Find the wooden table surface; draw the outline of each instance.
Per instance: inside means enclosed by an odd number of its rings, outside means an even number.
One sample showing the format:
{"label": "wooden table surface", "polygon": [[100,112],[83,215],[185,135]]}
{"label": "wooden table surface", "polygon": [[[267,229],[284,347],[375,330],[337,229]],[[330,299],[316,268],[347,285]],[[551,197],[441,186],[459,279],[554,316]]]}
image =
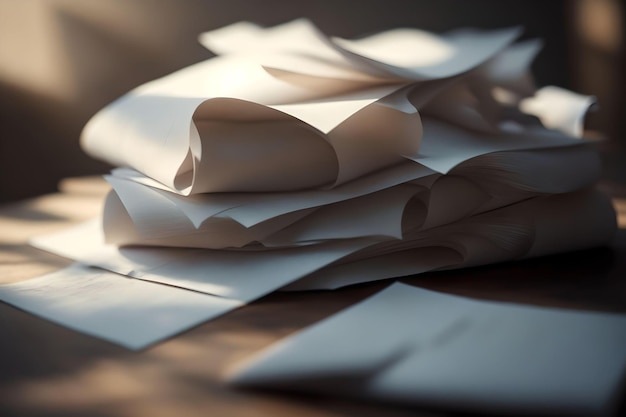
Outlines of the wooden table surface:
{"label": "wooden table surface", "polygon": [[[236,390],[224,384],[222,377],[229,367],[275,341],[336,312],[388,286],[388,281],[336,290],[301,293],[275,293],[144,351],[134,352],[101,340],[67,329],[0,303],[0,416],[61,416],[65,417],[134,416],[374,416],[457,415],[450,412],[412,409],[323,397]],[[620,230],[609,247],[531,260],[451,272],[426,274],[402,281],[431,289],[479,298],[590,310],[626,312],[626,192],[614,184],[601,184],[612,194],[619,217]],[[61,192],[0,207],[0,283],[16,282],[54,271],[72,262],[30,247],[26,244],[28,237],[61,229],[98,215],[108,186],[100,178],[70,179],[60,183]]]}

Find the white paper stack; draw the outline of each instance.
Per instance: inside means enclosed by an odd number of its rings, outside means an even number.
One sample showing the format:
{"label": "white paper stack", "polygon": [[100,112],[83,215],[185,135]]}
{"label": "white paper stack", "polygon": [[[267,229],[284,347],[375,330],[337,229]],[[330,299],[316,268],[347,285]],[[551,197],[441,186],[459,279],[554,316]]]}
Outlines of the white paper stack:
{"label": "white paper stack", "polygon": [[[269,28],[244,22],[201,35],[200,41],[219,56],[138,87],[100,111],[85,127],[81,144],[90,155],[118,166],[106,177],[112,187],[100,218],[77,227],[31,240],[35,246],[83,263],[38,279],[0,287],[0,300],[74,329],[138,350],[281,288],[293,290],[330,289],[367,281],[494,263],[593,247],[607,243],[617,227],[610,199],[592,188],[600,173],[600,161],[592,141],[582,139],[582,119],[594,100],[554,87],[536,88],[528,69],[541,44],[537,41],[515,42],[521,31],[517,28],[494,31],[460,30],[440,36],[413,29],[396,29],[356,40],[329,38],[304,19]],[[269,350],[234,377],[238,384],[321,391],[413,404],[454,407],[478,411],[534,412],[588,415],[610,412],[626,365],[625,317],[556,311],[466,300],[395,284],[369,300]]]}
{"label": "white paper stack", "polygon": [[552,86],[536,90],[528,68],[540,46],[539,41],[516,42],[520,28],[492,31],[460,30],[440,36],[414,29],[397,29],[354,40],[327,37],[307,20],[298,20],[267,29],[245,22],[203,34],[199,40],[219,56],[136,88],[95,115],[83,131],[82,145],[90,155],[118,166],[107,178],[112,186],[100,222],[35,240],[33,244],[71,258],[129,276],[170,284],[246,302],[288,284],[291,289],[334,288],[359,282],[523,258],[602,245],[615,230],[615,216],[608,198],[591,189],[601,170],[594,144],[581,138],[583,116],[594,100]]}

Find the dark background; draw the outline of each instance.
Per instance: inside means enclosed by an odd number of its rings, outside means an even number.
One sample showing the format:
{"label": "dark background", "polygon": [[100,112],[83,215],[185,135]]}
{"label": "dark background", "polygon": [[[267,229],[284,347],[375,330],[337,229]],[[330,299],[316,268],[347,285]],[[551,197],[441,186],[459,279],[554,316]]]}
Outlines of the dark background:
{"label": "dark background", "polygon": [[539,85],[553,84],[599,97],[601,111],[590,116],[588,126],[609,138],[602,146],[608,181],[626,184],[626,129],[624,105],[626,93],[624,55],[624,3],[619,0],[511,1],[493,0],[443,0],[431,1],[409,0],[331,0],[313,1],[278,0],[0,0],[0,203],[56,190],[59,178],[105,172],[110,168],[85,156],[78,146],[78,138],[83,125],[97,110],[135,86],[211,56],[196,40],[198,33],[246,19],[265,25],[273,25],[299,17],[308,17],[329,35],[353,37],[394,27],[407,26],[440,32],[459,27],[498,28],[522,24],[526,29],[524,37],[543,37],[545,46],[533,67]]}

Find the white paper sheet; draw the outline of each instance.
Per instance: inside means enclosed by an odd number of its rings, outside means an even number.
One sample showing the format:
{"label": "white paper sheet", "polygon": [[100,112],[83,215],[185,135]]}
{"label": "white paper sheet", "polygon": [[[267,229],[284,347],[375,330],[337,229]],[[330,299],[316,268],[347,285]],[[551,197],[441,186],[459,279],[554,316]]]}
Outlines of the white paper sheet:
{"label": "white paper sheet", "polygon": [[348,255],[373,244],[377,240],[365,239],[345,240],[292,248],[259,251],[255,250],[226,250],[126,247],[121,248],[105,244],[101,226],[97,220],[63,231],[31,239],[31,244],[41,249],[87,264],[100,267],[120,274],[175,286],[245,302],[253,300],[330,264]]}
{"label": "white paper sheet", "polygon": [[[141,210],[129,211],[116,192],[111,192],[107,195],[103,215],[102,224],[106,243],[119,246],[137,245],[146,246],[174,247],[215,249],[228,248],[239,248],[261,240],[276,230],[280,230],[291,223],[306,215],[307,211],[292,213],[270,220],[251,228],[247,228],[229,218],[209,218],[197,228],[173,206],[169,211],[167,205],[158,207],[159,199],[137,200],[133,197],[134,202],[142,201]],[[146,187],[135,185],[145,191]],[[134,205],[133,210],[138,208]]]}
{"label": "white paper sheet", "polygon": [[[327,37],[307,19],[298,19],[275,27],[263,28],[248,22],[241,22],[215,31],[202,34],[199,39],[205,47],[219,54],[264,53],[272,58],[264,60],[266,67],[306,75],[325,78],[343,78],[379,81],[383,79],[403,79],[422,81],[445,78],[461,74],[480,65],[501,51],[521,34],[521,28],[513,28],[496,31],[480,31],[467,29],[454,31],[442,36],[415,29],[403,28],[388,31],[355,40]],[[334,65],[304,66],[301,61],[287,59],[281,60],[271,52],[283,52],[316,58],[315,62],[329,62]]]}
{"label": "white paper sheet", "polygon": [[458,165],[449,173],[470,179],[488,191],[494,196],[505,194],[512,190],[524,190],[546,194],[570,192],[590,187],[600,179],[602,170],[601,158],[595,147],[596,143],[584,141],[572,146],[516,151],[494,152],[470,159]]}
{"label": "white paper sheet", "polygon": [[580,145],[581,140],[556,132],[548,131],[542,128],[531,129],[518,133],[508,133],[502,132],[489,135],[480,134],[429,118],[423,118],[423,137],[419,155],[407,157],[439,173],[447,173],[456,166],[475,157],[495,152],[540,149]]}
{"label": "white paper sheet", "polygon": [[474,300],[430,291],[402,284],[395,284],[370,298],[274,345],[257,355],[234,371],[230,381],[238,385],[322,392],[338,395],[479,412],[515,412],[568,415],[606,415],[613,409],[620,384],[626,370],[626,316],[552,309]]}
{"label": "white paper sheet", "polygon": [[320,78],[375,83],[389,80],[385,73],[381,72],[374,67],[359,62],[359,57],[354,57],[321,32],[313,23],[306,19],[297,19],[272,27],[264,28],[249,22],[240,22],[212,31],[201,34],[198,39],[207,48],[220,55],[254,55],[272,73],[276,70],[304,76],[309,83],[313,77]]}
{"label": "white paper sheet", "polygon": [[130,349],[142,349],[241,306],[242,302],[134,279],[102,270],[75,264],[67,268],[35,279],[0,286],[0,300],[26,311],[69,328],[122,345]]}
{"label": "white paper sheet", "polygon": [[583,133],[583,126],[584,118],[589,109],[596,105],[595,97],[578,94],[555,86],[547,86],[538,90],[534,96],[524,99],[520,104],[520,109],[524,112],[538,117],[545,127],[558,130],[570,135],[577,137],[581,137]]}
{"label": "white paper sheet", "polygon": [[423,187],[407,184],[402,184],[379,192],[322,207],[300,220],[278,231],[261,242],[265,244],[287,246],[300,242],[312,242],[339,239],[347,239],[365,237],[371,237],[385,239],[402,239],[405,231],[403,225],[404,214],[407,206],[419,193],[428,191]]}
{"label": "white paper sheet", "polygon": [[[116,179],[110,182],[116,186],[106,199],[103,217],[103,229],[107,243],[119,245],[125,244],[216,249],[240,247],[257,242],[269,247],[287,246],[332,239],[345,239],[367,237],[393,238],[401,239],[405,228],[403,220],[406,207],[416,194],[429,191],[425,187],[415,184],[402,184],[363,196],[311,209],[299,210],[271,218],[248,228],[226,216],[208,218],[196,227],[191,222],[180,210],[167,199],[162,198],[162,192],[128,181]],[[424,222],[425,213],[421,216],[414,212],[412,223]]]}
{"label": "white paper sheet", "polygon": [[[222,193],[204,194],[182,197],[172,193],[160,192],[159,194],[173,202],[191,221],[197,228],[207,219],[214,216],[232,219],[245,226],[250,227],[278,216],[293,212],[322,206],[362,196],[392,187],[410,181],[420,180],[420,184],[427,186],[438,176],[432,170],[411,161],[406,161],[397,165],[384,169],[331,189],[311,190],[282,193]],[[117,169],[112,172],[114,176],[158,189],[158,184],[135,171],[124,169]],[[134,185],[111,181],[114,187],[125,186],[129,195],[133,195]]]}

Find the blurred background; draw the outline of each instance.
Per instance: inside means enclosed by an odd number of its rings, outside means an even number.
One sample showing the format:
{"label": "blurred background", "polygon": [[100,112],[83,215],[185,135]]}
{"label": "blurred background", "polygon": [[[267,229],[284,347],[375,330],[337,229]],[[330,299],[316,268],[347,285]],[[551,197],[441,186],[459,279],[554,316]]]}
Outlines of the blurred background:
{"label": "blurred background", "polygon": [[526,29],[525,38],[542,37],[546,44],[533,67],[539,85],[553,84],[598,97],[601,109],[588,118],[588,127],[608,138],[601,147],[605,160],[605,181],[626,185],[626,123],[625,6],[622,0],[503,1],[499,0],[333,0],[300,1],[294,0],[0,0],[0,203],[54,191],[62,177],[104,173],[110,168],[84,155],[78,145],[80,131],[89,118],[99,109],[137,85],[212,56],[196,42],[198,33],[242,20],[248,20],[265,25],[274,25],[299,17],[308,17],[330,36],[354,37],[398,26],[415,27],[440,32],[460,27],[498,28],[522,24]]}

